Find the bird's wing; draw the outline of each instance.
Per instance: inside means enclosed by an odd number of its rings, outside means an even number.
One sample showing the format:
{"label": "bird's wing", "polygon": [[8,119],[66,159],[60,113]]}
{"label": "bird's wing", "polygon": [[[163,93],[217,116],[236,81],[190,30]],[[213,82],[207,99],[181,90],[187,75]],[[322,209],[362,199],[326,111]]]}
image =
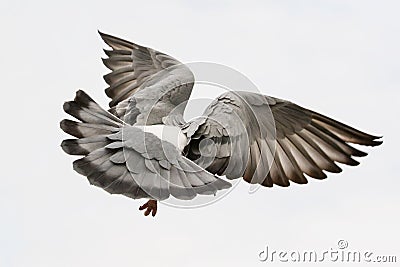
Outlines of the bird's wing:
{"label": "bird's wing", "polygon": [[90,183],[100,187],[112,194],[122,194],[132,198],[150,198],[160,200],[166,199],[171,195],[179,199],[192,199],[198,194],[213,194],[218,190],[230,187],[230,183],[216,177],[183,156],[179,150],[172,144],[161,140],[153,134],[144,132],[138,127],[127,125],[110,113],[104,110],[83,91],[78,91],[74,100],[64,103],[64,111],[81,121],[63,120],[60,127],[67,133],[77,138],[64,140],[61,146],[66,153],[73,155],[81,155],[85,157],[74,161],[73,168],[79,173],[87,177]]}
{"label": "bird's wing", "polygon": [[104,50],[108,57],[103,60],[105,66],[111,70],[110,74],[105,75],[104,79],[109,86],[105,91],[107,95],[112,99],[109,104],[110,108],[110,112],[117,116],[129,124],[149,125],[162,123],[162,119],[167,116],[172,112],[177,115],[182,115],[187,101],[189,99],[194,83],[194,76],[187,66],[170,56],[150,48],[138,45],[133,43],[104,33],[100,33],[101,37],[107,45],[111,47],[111,50]]}
{"label": "bird's wing", "polygon": [[362,157],[367,154],[349,145],[349,143],[371,146],[379,145],[382,141],[377,141],[378,137],[367,134],[322,115],[287,101],[254,93],[244,92],[229,92],[220,96],[206,109],[204,116],[186,124],[182,129],[191,140],[186,149],[187,157],[191,159],[212,173],[223,175],[230,179],[242,177],[248,182],[261,184],[270,187],[274,184],[282,186],[288,186],[290,181],[302,184],[307,182],[304,174],[319,179],[327,178],[323,171],[338,173],[341,169],[335,162],[353,165],[359,164],[352,156]]}

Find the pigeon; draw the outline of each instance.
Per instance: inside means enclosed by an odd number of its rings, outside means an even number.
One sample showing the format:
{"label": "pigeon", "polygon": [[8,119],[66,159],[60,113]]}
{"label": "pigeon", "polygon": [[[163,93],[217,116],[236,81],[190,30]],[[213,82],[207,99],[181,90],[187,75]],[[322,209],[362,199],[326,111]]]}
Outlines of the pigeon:
{"label": "pigeon", "polygon": [[65,102],[63,106],[64,111],[76,120],[65,119],[60,122],[61,130],[75,138],[63,140],[60,147],[68,154],[82,156],[73,162],[73,170],[86,177],[90,183],[112,194],[121,194],[133,199],[149,199],[139,209],[144,211],[145,216],[157,214],[157,202],[173,197],[180,200],[190,200],[199,195],[215,195],[217,191],[232,187],[230,180],[241,178],[248,183],[269,187],[275,185],[286,187],[292,182],[299,184],[307,184],[307,177],[322,179],[327,177],[326,172],[337,173],[343,171],[336,163],[355,166],[360,163],[353,157],[363,157],[368,154],[351,145],[376,146],[382,144],[381,137],[368,134],[321,114],[288,101],[254,92],[240,91],[227,91],[215,99],[205,110],[202,116],[185,122],[183,115],[195,82],[194,76],[189,67],[167,54],[106,34],[98,32],[110,49],[104,50],[107,57],[102,61],[111,72],[103,76],[108,86],[104,92],[111,99],[108,110],[104,109],[82,90],[77,91],[74,100]]}

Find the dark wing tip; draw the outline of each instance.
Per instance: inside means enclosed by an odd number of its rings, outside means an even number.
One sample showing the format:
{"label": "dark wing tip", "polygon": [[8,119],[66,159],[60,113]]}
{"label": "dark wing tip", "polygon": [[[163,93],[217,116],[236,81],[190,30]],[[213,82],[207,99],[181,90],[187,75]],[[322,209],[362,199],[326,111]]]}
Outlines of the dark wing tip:
{"label": "dark wing tip", "polygon": [[368,155],[369,154],[365,152],[357,149],[356,150],[353,146],[353,151],[351,155],[357,157],[364,157]]}
{"label": "dark wing tip", "polygon": [[83,90],[78,90],[76,93],[76,95],[73,101],[68,101],[64,102],[63,106],[63,110],[67,113],[75,117],[76,117],[75,113],[82,107],[89,107],[89,104],[94,101],[91,97],[86,94]]}
{"label": "dark wing tip", "polygon": [[346,142],[363,145],[370,146],[375,146],[380,145],[383,141],[375,140],[383,137],[379,136],[372,135],[356,129],[350,126],[326,116],[310,110],[312,114],[312,119],[314,123],[318,124],[332,133],[336,135],[341,139]]}
{"label": "dark wing tip", "polygon": [[68,144],[68,140],[63,140],[61,144],[62,145],[60,145],[64,152],[68,154],[73,155],[73,151],[70,148],[72,147]]}
{"label": "dark wing tip", "polygon": [[360,144],[368,146],[372,146],[373,147],[381,145],[384,142],[381,140],[375,140],[378,139],[382,138],[382,136],[369,136],[369,138],[364,140],[362,144],[361,142]]}
{"label": "dark wing tip", "polygon": [[68,121],[70,120],[64,119],[61,121],[60,122],[60,127],[65,133],[69,124]]}
{"label": "dark wing tip", "polygon": [[67,113],[71,110],[71,102],[73,101],[68,101],[64,102],[63,106],[63,110]]}
{"label": "dark wing tip", "polygon": [[383,140],[377,140],[375,139],[380,139],[384,137],[382,136],[374,136],[374,137],[371,143],[372,143],[371,146],[378,146],[382,144],[383,142]]}
{"label": "dark wing tip", "polygon": [[69,148],[70,148],[67,143],[66,140],[63,140],[61,144],[60,145],[64,152],[68,154],[71,154],[71,152]]}
{"label": "dark wing tip", "polygon": [[78,90],[76,93],[76,95],[74,101],[84,107],[88,107],[90,102],[95,102],[89,95],[82,90]]}
{"label": "dark wing tip", "polygon": [[366,137],[366,139],[368,139],[365,145],[370,146],[377,146],[383,143],[383,141],[381,140],[377,140],[383,138],[383,136],[382,135],[378,136],[379,135],[373,135],[364,133]]}
{"label": "dark wing tip", "polygon": [[80,174],[87,176],[95,167],[88,161],[86,157],[83,157],[83,158],[76,160],[73,163],[73,169]]}
{"label": "dark wing tip", "polygon": [[373,140],[378,139],[380,139],[384,137],[382,135],[376,136],[378,135],[370,135]]}
{"label": "dark wing tip", "polygon": [[83,138],[83,136],[81,132],[79,130],[77,126],[78,122],[66,119],[63,119],[60,123],[60,127],[64,132],[69,134],[75,137],[79,138]]}
{"label": "dark wing tip", "polygon": [[109,58],[101,58],[101,59],[103,63],[108,69],[113,71],[113,69],[110,64],[109,62]]}
{"label": "dark wing tip", "polygon": [[104,33],[98,30],[98,32],[103,41],[114,50],[118,48],[128,49],[132,49],[137,48],[140,46],[133,43],[123,39],[107,34]]}
{"label": "dark wing tip", "polygon": [[103,32],[99,30],[97,30],[98,33],[102,39],[106,42],[105,38],[106,39],[109,38],[113,37],[112,36]]}
{"label": "dark wing tip", "polygon": [[372,146],[372,147],[381,145],[384,142],[380,140],[375,140],[380,138],[382,137],[373,136],[369,136],[369,137],[361,139],[356,140],[353,142],[352,140],[351,143],[353,143],[368,146]]}
{"label": "dark wing tip", "polygon": [[344,163],[350,166],[357,166],[361,163],[359,161],[355,160],[354,159],[350,157],[348,162]]}
{"label": "dark wing tip", "polygon": [[329,170],[326,170],[332,173],[341,173],[343,171],[342,168],[341,168],[335,164],[331,167],[333,168],[329,168]]}
{"label": "dark wing tip", "polygon": [[89,151],[80,146],[77,139],[65,139],[67,140],[63,140],[61,144],[61,147],[65,153],[72,155],[86,155],[90,152]]}
{"label": "dark wing tip", "polygon": [[113,73],[109,73],[104,75],[103,74],[103,78],[105,82],[109,85],[111,85],[112,81],[111,78]]}
{"label": "dark wing tip", "polygon": [[111,51],[113,50],[103,49],[104,53],[109,57],[111,57]]}

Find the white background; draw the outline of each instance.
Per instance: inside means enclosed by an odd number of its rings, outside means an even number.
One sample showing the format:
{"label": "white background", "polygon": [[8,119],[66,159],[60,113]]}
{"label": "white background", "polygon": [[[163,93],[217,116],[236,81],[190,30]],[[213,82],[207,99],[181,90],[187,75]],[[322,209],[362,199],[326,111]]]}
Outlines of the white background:
{"label": "white background", "polygon": [[[399,160],[398,156],[400,63],[400,5],[398,1],[332,1],[159,1],[153,4],[142,1],[26,1],[1,0],[0,5],[1,143],[0,230],[0,266],[223,266],[265,266],[269,263],[258,261],[258,254],[266,245],[275,250],[311,250],[322,251],[336,248],[338,239],[348,240],[350,250],[371,251],[383,255],[396,255],[399,262],[400,232]],[[62,102],[72,99],[76,89],[82,88],[105,107],[108,101],[103,91],[107,87],[101,76],[108,72],[100,61],[105,47],[97,33],[98,29],[165,52],[184,62],[197,61],[217,62],[234,68],[246,75],[266,94],[289,100],[337,119],[367,132],[384,136],[384,144],[376,148],[364,148],[370,155],[362,159],[359,167],[344,167],[344,172],[322,181],[310,180],[309,185],[259,190],[256,194],[248,195],[248,185],[243,182],[228,196],[214,205],[192,210],[176,209],[160,205],[156,218],[144,217],[138,208],[143,202],[109,194],[88,184],[87,180],[73,171],[71,162],[76,158],[64,154],[59,145],[66,136],[59,128],[59,121],[67,116],[62,111]],[[208,96],[207,89],[195,94]]]}

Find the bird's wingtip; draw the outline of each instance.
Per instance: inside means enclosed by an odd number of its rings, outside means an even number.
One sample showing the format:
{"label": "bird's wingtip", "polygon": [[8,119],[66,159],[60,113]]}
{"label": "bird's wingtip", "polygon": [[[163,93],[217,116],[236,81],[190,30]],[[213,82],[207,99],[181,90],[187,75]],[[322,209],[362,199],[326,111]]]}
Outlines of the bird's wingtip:
{"label": "bird's wingtip", "polygon": [[103,39],[108,35],[106,34],[100,30],[98,29],[97,31],[101,38]]}

